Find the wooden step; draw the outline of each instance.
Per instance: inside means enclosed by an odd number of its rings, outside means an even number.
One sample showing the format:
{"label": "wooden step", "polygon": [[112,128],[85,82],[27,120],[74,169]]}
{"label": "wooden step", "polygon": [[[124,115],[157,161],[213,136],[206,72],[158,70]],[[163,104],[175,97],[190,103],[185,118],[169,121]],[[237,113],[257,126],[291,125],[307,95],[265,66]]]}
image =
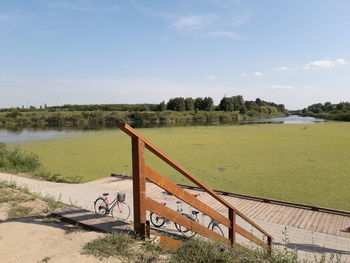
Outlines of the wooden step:
{"label": "wooden step", "polygon": [[113,217],[107,216],[103,216],[90,211],[84,209],[72,207],[68,207],[52,213],[52,215],[59,217],[63,221],[72,224],[80,226],[92,230],[106,233],[119,232],[133,232],[133,225],[127,222],[120,221],[116,221]]}

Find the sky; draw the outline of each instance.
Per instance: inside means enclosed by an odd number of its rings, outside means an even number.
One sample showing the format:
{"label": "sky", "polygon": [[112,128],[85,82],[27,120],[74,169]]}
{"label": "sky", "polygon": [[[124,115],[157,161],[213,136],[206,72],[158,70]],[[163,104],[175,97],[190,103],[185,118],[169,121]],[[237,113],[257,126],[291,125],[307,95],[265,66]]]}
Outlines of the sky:
{"label": "sky", "polygon": [[76,104],[133,103],[156,103],[174,97],[212,97],[217,105],[223,96],[242,95],[247,101],[257,98],[285,105],[289,109],[300,109],[315,103],[350,101],[350,0],[144,0],[0,0],[0,107]]}

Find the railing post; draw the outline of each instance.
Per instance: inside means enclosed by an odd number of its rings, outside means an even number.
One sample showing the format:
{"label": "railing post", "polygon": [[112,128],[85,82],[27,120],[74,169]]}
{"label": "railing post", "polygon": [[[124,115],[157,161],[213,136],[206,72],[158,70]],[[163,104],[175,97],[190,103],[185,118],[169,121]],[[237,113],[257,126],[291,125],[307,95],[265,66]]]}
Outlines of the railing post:
{"label": "railing post", "polygon": [[137,137],[132,137],[132,155],[133,177],[133,196],[134,218],[134,229],[139,236],[144,239],[146,235],[146,210],[145,203],[146,187],[145,174],[144,172],[145,168],[145,164],[144,155],[145,146],[144,142]]}
{"label": "railing post", "polygon": [[268,243],[267,241],[268,247],[268,252],[271,256],[272,250],[272,240],[271,236],[269,236],[267,237]]}
{"label": "railing post", "polygon": [[235,231],[236,221],[236,215],[235,211],[231,208],[229,208],[229,219],[231,223],[231,227],[229,229],[229,235],[230,243],[233,247],[236,241],[236,235]]}

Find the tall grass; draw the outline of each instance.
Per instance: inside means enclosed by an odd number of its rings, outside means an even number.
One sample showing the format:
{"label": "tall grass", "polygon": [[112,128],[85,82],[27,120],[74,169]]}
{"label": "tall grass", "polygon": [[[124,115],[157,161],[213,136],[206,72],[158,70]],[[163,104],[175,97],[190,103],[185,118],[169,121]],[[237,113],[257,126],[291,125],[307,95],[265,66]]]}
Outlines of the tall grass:
{"label": "tall grass", "polygon": [[17,147],[11,150],[3,143],[0,143],[0,169],[5,170],[3,171],[20,172],[33,172],[40,168],[41,167],[41,163],[39,162],[39,158],[37,154],[24,152],[21,148]]}
{"label": "tall grass", "polygon": [[64,177],[59,174],[48,172],[45,168],[41,163],[37,154],[29,152],[24,151],[18,146],[14,148],[10,148],[4,143],[0,142],[0,171],[14,173],[24,173],[47,180],[57,182],[61,182],[76,183],[80,182],[81,178],[77,176],[72,176]]}

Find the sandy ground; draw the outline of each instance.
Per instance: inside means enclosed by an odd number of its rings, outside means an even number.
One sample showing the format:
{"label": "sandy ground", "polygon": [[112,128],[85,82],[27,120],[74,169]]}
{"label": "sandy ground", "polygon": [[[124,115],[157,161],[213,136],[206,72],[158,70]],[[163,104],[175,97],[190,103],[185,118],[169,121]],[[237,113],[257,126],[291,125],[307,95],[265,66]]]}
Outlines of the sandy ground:
{"label": "sandy ground", "polygon": [[40,219],[26,218],[28,219],[18,219],[10,221],[0,222],[0,256],[1,262],[22,262],[84,262],[88,263],[93,262],[121,262],[116,259],[105,259],[101,261],[93,256],[86,256],[80,254],[81,249],[84,244],[98,237],[103,234],[92,232],[78,232],[66,233],[65,226],[60,223],[50,223],[44,222]]}
{"label": "sandy ground", "polygon": [[[92,256],[80,255],[83,245],[92,240],[104,234],[91,231],[85,231],[76,227],[51,218],[40,216],[35,216],[23,217],[15,219],[8,219],[8,211],[13,206],[13,202],[4,202],[0,204],[0,263],[15,263],[60,262],[82,262],[86,263],[95,262],[121,262],[117,259],[113,258],[100,260]],[[22,207],[31,207],[31,214],[42,214],[43,209],[48,205],[40,199],[15,202]],[[30,197],[29,195],[21,193],[17,190],[11,190],[2,188],[0,191],[4,194],[19,196]]]}

